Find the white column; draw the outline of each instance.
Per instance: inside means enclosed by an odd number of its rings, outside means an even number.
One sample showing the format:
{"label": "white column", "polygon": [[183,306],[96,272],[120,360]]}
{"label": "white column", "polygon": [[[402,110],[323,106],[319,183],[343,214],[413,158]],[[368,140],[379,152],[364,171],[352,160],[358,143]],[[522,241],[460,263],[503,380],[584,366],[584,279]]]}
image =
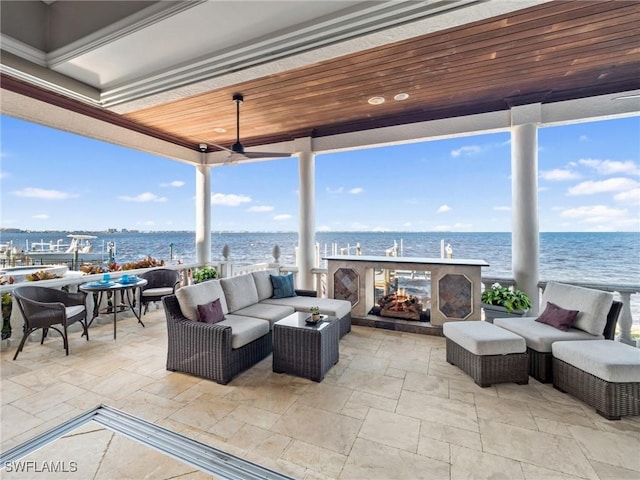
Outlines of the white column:
{"label": "white column", "polygon": [[296,149],[299,153],[299,221],[298,244],[298,282],[297,287],[303,289],[314,289],[314,277],[311,271],[315,266],[315,156],[311,149],[311,138],[306,139],[296,139]]}
{"label": "white column", "polygon": [[206,165],[198,165],[196,168],[196,196],[195,200],[196,218],[195,241],[196,251],[196,261],[200,264],[205,264],[211,262],[211,190],[210,167]]}
{"label": "white column", "polygon": [[513,275],[519,289],[524,291],[530,296],[533,305],[531,315],[537,315],[539,308],[539,291],[537,285],[539,281],[539,261],[540,257],[539,238],[538,203],[538,157],[537,126],[540,122],[541,109],[539,103],[512,108],[511,149],[512,197],[512,263]]}

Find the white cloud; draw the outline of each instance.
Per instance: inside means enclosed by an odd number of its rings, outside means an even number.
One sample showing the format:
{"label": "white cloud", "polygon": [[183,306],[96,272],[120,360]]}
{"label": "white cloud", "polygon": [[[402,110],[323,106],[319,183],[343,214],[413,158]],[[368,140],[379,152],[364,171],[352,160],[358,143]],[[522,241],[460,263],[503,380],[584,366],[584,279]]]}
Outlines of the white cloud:
{"label": "white cloud", "polygon": [[438,225],[433,228],[433,231],[440,232],[447,232],[452,230],[452,227],[448,225]]}
{"label": "white cloud", "polygon": [[459,229],[469,229],[471,228],[473,224],[460,223],[456,223],[455,225],[454,223],[454,228]]}
{"label": "white cloud", "polygon": [[41,220],[49,219],[49,216],[50,215],[42,213],[44,214],[36,214],[32,216],[32,218],[37,219],[43,219]]}
{"label": "white cloud", "polygon": [[250,203],[252,199],[248,196],[244,195],[228,194],[216,193],[211,196],[211,203],[215,205],[219,205],[230,206],[234,207],[244,203]]}
{"label": "white cloud", "polygon": [[437,213],[442,213],[450,211],[451,209],[452,208],[445,204],[443,204],[437,209]]}
{"label": "white cloud", "polygon": [[371,226],[357,222],[354,222],[351,226],[352,229],[361,230],[369,230]]}
{"label": "white cloud", "polygon": [[579,141],[582,142],[588,141],[590,139],[586,136],[588,135],[582,135],[579,137]]}
{"label": "white cloud", "polygon": [[32,187],[28,187],[21,190],[13,191],[12,193],[17,196],[21,197],[36,198],[47,200],[63,200],[78,197],[79,195],[61,191],[55,190],[49,190],[38,188]]}
{"label": "white cloud", "polygon": [[640,188],[633,188],[633,189],[619,193],[614,195],[614,199],[616,202],[623,203],[634,204],[636,205],[640,204]]}
{"label": "white cloud", "polygon": [[617,174],[630,175],[640,175],[640,168],[632,161],[616,161],[610,160],[588,159],[582,159],[578,161],[582,165],[595,169],[599,174],[606,175],[613,175]]}
{"label": "white cloud", "polygon": [[495,211],[511,211],[511,207],[509,206],[494,206],[493,209]]}
{"label": "white cloud", "polygon": [[271,206],[261,205],[263,206],[254,206],[250,207],[247,211],[250,212],[266,212],[273,211],[275,207]]}
{"label": "white cloud", "polygon": [[385,227],[379,226],[372,228],[373,233],[374,232],[385,232],[389,231],[389,229]]}
{"label": "white cloud", "polygon": [[615,218],[622,218],[628,215],[627,209],[618,209],[603,205],[596,205],[594,206],[585,206],[566,209],[561,211],[560,216],[580,220],[586,223],[600,223],[609,221]]}
{"label": "white cloud", "polygon": [[637,214],[630,214],[628,210],[624,209],[614,208],[604,205],[595,205],[566,209],[561,212],[561,216],[583,224],[587,231],[626,231],[637,230],[639,226]]}
{"label": "white cloud", "polygon": [[135,196],[120,196],[117,198],[124,201],[144,203],[149,202],[158,202],[158,203],[167,201],[167,197],[160,197],[150,192],[145,192]]}
{"label": "white cloud", "polygon": [[453,157],[457,157],[465,155],[466,156],[474,155],[480,153],[482,150],[481,146],[473,145],[471,146],[464,146],[458,149],[454,150],[451,151],[451,156]]}
{"label": "white cloud", "polygon": [[573,180],[581,178],[581,175],[576,172],[566,169],[552,169],[554,170],[542,171],[540,173],[540,178],[550,181],[562,181]]}
{"label": "white cloud", "polygon": [[330,227],[326,225],[321,225],[323,226],[319,226],[317,229],[318,232],[328,232],[332,230],[331,227]]}
{"label": "white cloud", "polygon": [[568,195],[574,196],[583,195],[588,195],[601,193],[626,191],[638,187],[638,182],[627,178],[619,178],[613,178],[601,181],[589,181],[583,182],[573,187],[568,190]]}
{"label": "white cloud", "polygon": [[8,172],[0,171],[0,179],[2,179],[6,178],[10,176]]}
{"label": "white cloud", "polygon": [[364,192],[364,188],[360,187],[356,187],[349,190],[350,195],[351,194],[359,194],[363,192]]}
{"label": "white cloud", "polygon": [[293,217],[292,216],[291,214],[278,214],[273,217],[273,220],[278,221],[284,221],[289,220]]}
{"label": "white cloud", "polygon": [[186,182],[177,180],[167,183],[161,183],[160,186],[163,187],[181,187],[185,185],[185,183]]}
{"label": "white cloud", "polygon": [[136,223],[137,225],[142,226],[146,226],[148,227],[155,226],[156,222],[152,220],[149,220],[145,221],[140,221]]}
{"label": "white cloud", "polygon": [[326,187],[326,189],[327,193],[332,194],[338,194],[343,192],[343,187],[340,187],[333,189],[330,187]]}
{"label": "white cloud", "polygon": [[412,225],[412,223],[408,221],[408,222],[403,223],[403,227],[411,227]]}

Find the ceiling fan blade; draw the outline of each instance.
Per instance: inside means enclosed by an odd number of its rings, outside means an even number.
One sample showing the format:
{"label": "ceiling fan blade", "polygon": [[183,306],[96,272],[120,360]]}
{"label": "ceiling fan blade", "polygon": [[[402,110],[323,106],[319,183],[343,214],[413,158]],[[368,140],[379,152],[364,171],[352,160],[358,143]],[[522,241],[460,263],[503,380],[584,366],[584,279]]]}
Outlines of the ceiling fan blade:
{"label": "ceiling fan blade", "polygon": [[274,158],[291,157],[292,153],[276,152],[249,152],[245,151],[242,155],[249,159],[268,158]]}
{"label": "ceiling fan blade", "polygon": [[208,145],[209,146],[214,147],[220,150],[226,151],[231,153],[235,153],[231,149],[218,144],[213,143],[209,142]]}

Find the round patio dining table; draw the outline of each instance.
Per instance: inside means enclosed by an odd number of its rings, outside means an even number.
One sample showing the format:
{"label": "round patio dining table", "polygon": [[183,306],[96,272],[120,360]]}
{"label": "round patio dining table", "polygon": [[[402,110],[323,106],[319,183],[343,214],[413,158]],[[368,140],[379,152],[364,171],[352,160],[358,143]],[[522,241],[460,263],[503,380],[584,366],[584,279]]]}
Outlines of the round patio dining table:
{"label": "round patio dining table", "polygon": [[[87,328],[92,324],[94,320],[101,313],[113,313],[113,317],[114,339],[116,339],[117,327],[117,313],[131,310],[140,324],[144,327],[144,323],[141,320],[140,315],[136,312],[135,305],[136,290],[148,283],[147,280],[134,276],[124,276],[118,279],[105,281],[105,280],[90,282],[80,285],[79,289],[86,293],[92,293],[94,296],[94,306],[92,318],[88,324]],[[100,306],[105,293],[111,297],[111,304],[100,312]],[[120,301],[118,304],[118,296],[120,296]]]}

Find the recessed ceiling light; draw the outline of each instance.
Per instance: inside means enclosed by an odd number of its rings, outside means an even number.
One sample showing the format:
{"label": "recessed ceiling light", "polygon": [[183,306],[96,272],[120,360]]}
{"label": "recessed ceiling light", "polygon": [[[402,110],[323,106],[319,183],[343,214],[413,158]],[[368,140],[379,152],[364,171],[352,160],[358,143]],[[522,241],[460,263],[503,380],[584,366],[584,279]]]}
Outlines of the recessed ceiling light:
{"label": "recessed ceiling light", "polygon": [[377,97],[372,97],[368,99],[368,103],[372,105],[379,105],[385,102],[385,98],[380,96],[375,96]]}
{"label": "recessed ceiling light", "polygon": [[407,93],[399,93],[394,96],[394,100],[398,101],[402,101],[407,99],[408,97],[409,99],[409,94]]}
{"label": "recessed ceiling light", "polygon": [[225,133],[227,130],[225,128],[217,127],[213,129],[214,132],[219,133]]}

